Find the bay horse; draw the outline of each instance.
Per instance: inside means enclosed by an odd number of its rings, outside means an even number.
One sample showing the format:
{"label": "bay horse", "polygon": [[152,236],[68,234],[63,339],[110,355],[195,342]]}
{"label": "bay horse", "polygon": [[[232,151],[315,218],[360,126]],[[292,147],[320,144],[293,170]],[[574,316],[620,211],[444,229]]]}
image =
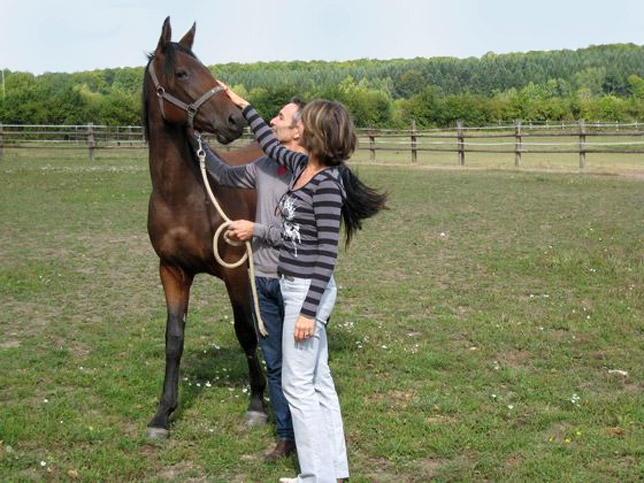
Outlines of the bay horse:
{"label": "bay horse", "polygon": [[[251,391],[247,417],[248,424],[264,422],[266,418],[263,396],[265,380],[256,352],[257,338],[251,313],[248,275],[244,266],[235,269],[223,268],[215,260],[212,247],[214,232],[223,221],[208,198],[190,140],[193,130],[212,133],[220,143],[226,144],[238,138],[242,133],[245,122],[239,109],[232,104],[217,80],[192,52],[196,23],[178,43],[172,42],[169,16],[164,22],[158,45],[149,58],[143,81],[143,125],[149,148],[149,166],[152,184],[148,213],[148,232],[151,243],[160,260],[159,270],[167,307],[165,339],[165,375],[157,411],[148,424],[146,433],[149,438],[167,438],[170,431],[170,415],[178,406],[179,367],[184,345],[184,337],[191,285],[196,274],[207,273],[223,280],[233,309],[235,334],[245,354],[248,365]],[[230,218],[254,220],[256,201],[256,191],[224,188],[211,181],[211,186],[221,206]],[[258,158],[262,154],[255,144],[233,153],[219,152],[219,156],[234,164],[242,164]],[[221,242],[219,246],[221,256],[227,262],[238,260],[243,254],[243,247],[237,247]]]}

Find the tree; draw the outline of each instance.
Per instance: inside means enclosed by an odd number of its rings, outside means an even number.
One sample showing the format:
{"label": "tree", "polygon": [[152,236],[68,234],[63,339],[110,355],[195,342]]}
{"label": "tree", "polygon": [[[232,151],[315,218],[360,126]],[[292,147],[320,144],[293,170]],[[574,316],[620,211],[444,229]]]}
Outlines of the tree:
{"label": "tree", "polygon": [[398,97],[409,98],[420,93],[425,85],[425,79],[422,73],[416,69],[411,69],[404,72],[397,79],[395,92]]}

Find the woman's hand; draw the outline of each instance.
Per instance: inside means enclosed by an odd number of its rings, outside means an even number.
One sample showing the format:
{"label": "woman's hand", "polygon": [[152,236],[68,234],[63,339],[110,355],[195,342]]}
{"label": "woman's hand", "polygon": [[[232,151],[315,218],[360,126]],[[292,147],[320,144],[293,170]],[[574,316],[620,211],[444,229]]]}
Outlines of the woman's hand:
{"label": "woman's hand", "polygon": [[295,327],[294,336],[296,342],[301,342],[306,340],[312,337],[314,333],[315,325],[315,319],[301,315],[299,315],[296,321]]}
{"label": "woman's hand", "polygon": [[227,84],[220,82],[220,83],[224,88],[225,93],[226,93],[234,104],[238,106],[242,110],[249,105],[249,102],[244,99],[233,92]]}

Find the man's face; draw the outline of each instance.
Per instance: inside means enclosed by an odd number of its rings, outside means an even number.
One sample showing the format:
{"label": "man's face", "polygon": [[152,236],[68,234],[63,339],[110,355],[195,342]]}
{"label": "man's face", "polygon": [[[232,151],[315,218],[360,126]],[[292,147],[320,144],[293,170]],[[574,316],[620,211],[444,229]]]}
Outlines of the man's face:
{"label": "man's face", "polygon": [[299,130],[293,123],[294,116],[298,110],[298,105],[290,103],[283,107],[277,115],[270,122],[270,126],[273,128],[274,134],[278,141],[283,144],[287,144],[299,138]]}

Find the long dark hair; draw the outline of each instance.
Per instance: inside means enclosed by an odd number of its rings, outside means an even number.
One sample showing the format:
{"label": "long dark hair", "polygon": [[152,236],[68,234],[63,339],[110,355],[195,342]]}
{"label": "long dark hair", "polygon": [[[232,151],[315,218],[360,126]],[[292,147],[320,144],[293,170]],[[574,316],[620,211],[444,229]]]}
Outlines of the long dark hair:
{"label": "long dark hair", "polygon": [[341,214],[345,229],[345,246],[349,245],[355,233],[362,228],[362,221],[373,216],[382,210],[387,208],[386,204],[388,197],[387,192],[380,192],[364,184],[349,167],[343,163],[338,167],[343,186],[346,194],[342,208]]}

